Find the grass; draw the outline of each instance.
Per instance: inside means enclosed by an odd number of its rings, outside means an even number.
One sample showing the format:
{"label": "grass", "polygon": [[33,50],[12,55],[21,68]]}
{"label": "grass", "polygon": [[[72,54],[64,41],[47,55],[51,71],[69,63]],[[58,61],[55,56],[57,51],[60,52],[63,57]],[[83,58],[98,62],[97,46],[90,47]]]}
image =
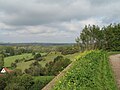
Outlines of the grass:
{"label": "grass", "polygon": [[47,63],[54,60],[54,58],[62,54],[59,52],[58,51],[55,55],[55,52],[53,52],[49,53],[45,58],[44,56],[45,60],[43,61],[38,62],[44,67],[46,63]]}
{"label": "grass", "polygon": [[18,63],[16,69],[21,69],[23,73],[24,71],[24,70],[29,68],[29,65],[33,63],[35,60],[30,60],[32,61],[26,61],[28,62],[21,61],[23,62]]}
{"label": "grass", "polygon": [[33,76],[34,81],[36,85],[35,86],[35,87],[30,90],[42,90],[42,88],[48,84],[54,77],[55,76]]}
{"label": "grass", "polygon": [[54,58],[56,58],[58,56],[64,56],[66,58],[70,59],[72,62],[80,53],[71,54],[67,55],[63,55],[59,52],[56,52],[56,55],[55,52],[52,52],[45,57],[45,61],[40,61],[39,63],[44,67],[46,63],[47,63],[54,60]]}
{"label": "grass", "polygon": [[120,54],[120,51],[112,51],[107,53],[109,54],[110,55]]}
{"label": "grass", "polygon": [[109,62],[107,53],[103,51],[89,51],[91,52],[86,52],[80,56],[80,58],[74,62],[73,61],[73,66],[69,69],[65,76],[58,81],[53,89],[54,90],[117,90],[117,86],[114,79],[112,70],[111,69]]}
{"label": "grass", "polygon": [[[31,53],[30,54],[26,54],[18,55],[14,56],[6,57],[4,61],[5,61],[4,66],[7,67],[11,67],[11,63],[15,62],[16,59],[28,58],[32,58],[33,57]],[[56,52],[54,52],[49,53],[45,58],[44,56],[45,60],[43,61],[38,62],[44,67],[46,64],[47,63],[54,60],[55,57],[56,59],[56,57],[61,55],[61,53],[59,52],[54,53]],[[15,68],[20,69],[24,72],[25,68],[26,69],[30,67],[28,66],[36,60],[33,60],[25,62],[24,61],[17,63],[17,67]],[[74,53],[76,54],[62,55],[63,56],[66,58],[69,58],[72,62],[76,57],[77,55],[78,57],[79,53]],[[47,53],[41,53],[41,55],[45,55]]]}
{"label": "grass", "polygon": [[74,61],[80,54],[81,53],[77,53],[73,54],[70,54],[63,57],[70,59],[72,61]]}
{"label": "grass", "polygon": [[[31,53],[26,53],[21,55],[10,56],[10,57],[7,57],[4,59],[4,67],[11,67],[11,63],[15,62],[16,59],[22,59],[22,58],[25,58],[25,59],[30,59],[30,58],[33,58],[33,55]],[[23,69],[25,66],[23,66],[23,65],[26,65],[26,67],[31,64],[32,61],[29,61],[29,62],[24,62],[24,61],[18,64],[18,67]],[[45,55],[46,53],[41,53],[41,55]],[[22,64],[24,64],[22,65]],[[29,64],[27,65],[27,64]]]}
{"label": "grass", "polygon": [[31,53],[27,54],[29,53],[24,53],[26,54],[12,56],[6,57],[4,60],[4,67],[11,67],[11,63],[15,62],[16,59],[20,59],[25,58],[25,59],[32,58],[33,57]]}
{"label": "grass", "polygon": [[34,76],[33,79],[34,77],[34,81],[38,81],[36,80],[43,81],[48,81],[49,79],[49,81],[53,79],[55,76]]}

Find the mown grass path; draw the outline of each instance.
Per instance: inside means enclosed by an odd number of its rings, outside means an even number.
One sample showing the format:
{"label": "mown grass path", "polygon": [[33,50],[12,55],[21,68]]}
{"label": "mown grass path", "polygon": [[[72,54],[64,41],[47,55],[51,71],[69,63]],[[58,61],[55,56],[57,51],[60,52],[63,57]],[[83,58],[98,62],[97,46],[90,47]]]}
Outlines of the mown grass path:
{"label": "mown grass path", "polygon": [[120,90],[120,54],[116,54],[118,55],[111,55],[110,58],[110,62],[112,66],[112,67],[115,77],[118,87],[119,90]]}

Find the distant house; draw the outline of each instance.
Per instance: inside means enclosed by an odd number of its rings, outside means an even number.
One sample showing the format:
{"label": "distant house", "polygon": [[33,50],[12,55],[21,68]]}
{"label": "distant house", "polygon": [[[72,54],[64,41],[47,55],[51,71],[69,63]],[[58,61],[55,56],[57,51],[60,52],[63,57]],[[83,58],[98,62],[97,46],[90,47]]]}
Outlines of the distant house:
{"label": "distant house", "polygon": [[0,73],[4,74],[5,73],[9,73],[13,72],[13,70],[9,70],[9,69],[5,67],[6,68],[2,68],[2,71],[1,69]]}

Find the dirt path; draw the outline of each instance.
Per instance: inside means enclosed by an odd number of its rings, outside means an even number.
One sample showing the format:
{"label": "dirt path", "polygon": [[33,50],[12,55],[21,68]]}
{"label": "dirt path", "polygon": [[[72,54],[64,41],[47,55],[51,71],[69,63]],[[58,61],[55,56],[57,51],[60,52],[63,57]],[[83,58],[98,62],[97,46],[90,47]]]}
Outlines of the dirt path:
{"label": "dirt path", "polygon": [[118,89],[120,90],[120,54],[116,54],[118,55],[111,55],[110,58],[110,62],[112,66],[113,72],[114,72],[116,81],[118,85]]}

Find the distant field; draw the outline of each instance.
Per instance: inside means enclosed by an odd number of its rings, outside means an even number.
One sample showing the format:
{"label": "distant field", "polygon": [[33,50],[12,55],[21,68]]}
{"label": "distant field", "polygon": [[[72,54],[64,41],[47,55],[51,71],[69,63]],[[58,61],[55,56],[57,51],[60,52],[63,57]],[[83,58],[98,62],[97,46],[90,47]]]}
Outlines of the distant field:
{"label": "distant field", "polygon": [[[22,58],[29,59],[29,58],[33,58],[32,54],[31,53],[28,54],[28,53],[26,53],[21,55],[10,56],[10,57],[7,57],[4,59],[4,65],[5,67],[10,67],[11,66],[11,63],[15,62],[16,59],[22,59]],[[23,66],[24,64],[25,63],[25,65],[30,64],[30,62],[32,62],[33,61],[25,62],[24,63],[22,62],[18,64],[18,67],[20,67],[22,65],[21,69],[22,68],[26,66]],[[46,53],[41,53],[41,55],[45,55]],[[19,66],[19,65],[21,65]],[[22,64],[23,64],[23,65]],[[26,67],[27,67],[27,66]]]}
{"label": "distant field", "polygon": [[54,58],[61,55],[65,57],[65,58],[69,58],[72,62],[80,53],[71,54],[67,55],[63,55],[59,52],[56,52],[56,55],[55,52],[52,52],[45,57],[45,61],[40,61],[39,63],[44,67],[46,63],[47,63],[54,60]]}
{"label": "distant field", "polygon": [[64,57],[68,58],[72,61],[76,59],[80,54],[81,53],[74,53],[76,54],[71,54],[64,56]]}
{"label": "distant field", "polygon": [[23,61],[19,63],[18,62],[16,69],[21,69],[24,73],[24,70],[29,68],[29,65],[33,63],[35,60],[31,60],[33,61],[29,61],[25,62]]}
{"label": "distant field", "polygon": [[19,59],[26,58],[24,59],[28,58],[32,58],[33,57],[31,53],[29,55],[28,53],[26,54],[18,55],[7,57],[4,59],[4,66],[6,67],[10,67],[11,65],[11,63],[15,62],[16,59]]}
{"label": "distant field", "polygon": [[[16,59],[28,58],[32,58],[33,57],[31,53],[30,54],[26,54],[18,55],[14,56],[6,57],[4,61],[5,61],[4,67],[5,66],[6,67],[10,67],[11,65],[11,63],[15,62]],[[40,61],[39,63],[44,67],[46,64],[47,63],[54,60],[54,58],[61,55],[61,53],[59,52],[54,53],[56,52],[54,52],[49,53],[45,58],[44,56],[45,60],[46,61]],[[36,60],[33,60],[25,62],[24,61],[17,63],[17,67],[15,68],[20,69],[24,72],[25,68],[26,69],[30,67],[28,66]],[[63,56],[66,58],[68,58],[72,61],[81,53],[74,53],[76,54],[62,55]],[[41,55],[45,55],[47,53],[41,53]]]}
{"label": "distant field", "polygon": [[47,63],[54,60],[54,58],[62,54],[59,52],[58,51],[55,55],[55,52],[53,52],[49,53],[45,58],[45,61],[40,61],[39,63],[44,67],[46,63]]}

